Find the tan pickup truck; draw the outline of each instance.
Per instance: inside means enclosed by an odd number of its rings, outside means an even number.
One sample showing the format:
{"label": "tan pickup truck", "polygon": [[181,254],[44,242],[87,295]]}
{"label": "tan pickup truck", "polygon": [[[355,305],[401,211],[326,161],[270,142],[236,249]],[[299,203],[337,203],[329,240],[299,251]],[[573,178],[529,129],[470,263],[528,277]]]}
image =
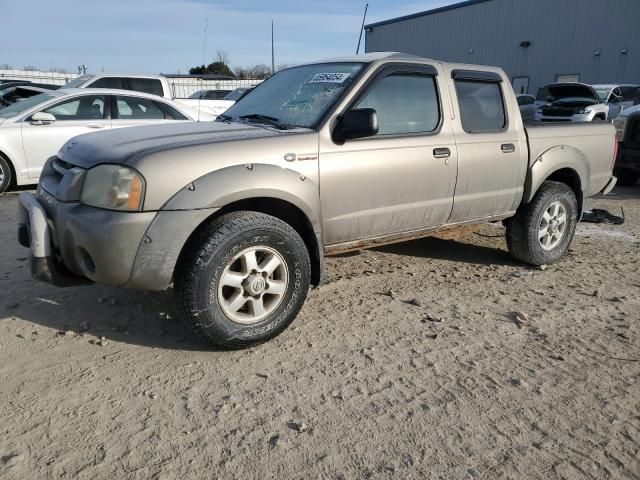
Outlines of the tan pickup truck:
{"label": "tan pickup truck", "polygon": [[300,310],[311,285],[322,283],[324,255],[414,238],[457,226],[500,221],[506,224],[509,250],[516,259],[536,266],[557,261],[565,254],[580,216],[584,198],[612,189],[615,133],[612,124],[548,124],[525,128],[508,77],[498,68],[447,63],[396,53],[378,53],[318,62],[282,70],[267,80],[213,123],[139,127],[83,135],[69,141],[46,165],[36,194],[21,193],[19,241],[32,250],[33,276],[60,286],[93,282],[150,290],[165,290],[173,284],[180,310],[186,321],[208,342],[236,349],[269,339],[284,330]]}

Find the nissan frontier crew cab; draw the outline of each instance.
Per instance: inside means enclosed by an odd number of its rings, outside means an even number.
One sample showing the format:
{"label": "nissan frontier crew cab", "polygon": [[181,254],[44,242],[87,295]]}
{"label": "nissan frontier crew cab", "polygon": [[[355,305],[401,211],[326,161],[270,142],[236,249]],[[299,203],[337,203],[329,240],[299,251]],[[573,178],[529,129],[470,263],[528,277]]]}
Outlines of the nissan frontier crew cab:
{"label": "nissan frontier crew cab", "polygon": [[375,53],[308,64],[282,70],[261,84],[215,122],[138,127],[83,135],[70,140],[45,166],[36,194],[21,193],[19,241],[32,250],[32,276],[60,286],[91,282],[148,290],[164,290],[173,285],[181,315],[201,337],[214,344],[237,349],[267,340],[285,329],[300,310],[310,286],[322,283],[325,255],[405,240],[464,225],[504,221],[510,253],[520,261],[537,266],[558,261],[570,245],[585,197],[612,190],[615,131],[611,124],[547,124],[525,128],[508,78],[500,68],[447,63],[396,53]]}

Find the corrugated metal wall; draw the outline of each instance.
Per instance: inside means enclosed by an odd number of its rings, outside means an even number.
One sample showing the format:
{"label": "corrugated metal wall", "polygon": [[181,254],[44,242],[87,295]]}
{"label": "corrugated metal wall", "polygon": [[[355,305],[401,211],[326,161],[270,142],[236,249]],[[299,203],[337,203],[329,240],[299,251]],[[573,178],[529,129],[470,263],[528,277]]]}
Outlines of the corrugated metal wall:
{"label": "corrugated metal wall", "polygon": [[[440,60],[500,66],[512,77],[529,77],[529,93],[535,94],[540,86],[555,81],[557,75],[580,74],[579,81],[587,83],[640,83],[640,0],[493,0],[375,27],[366,33],[366,52],[399,51]],[[521,47],[520,42],[532,42],[528,48]]]}

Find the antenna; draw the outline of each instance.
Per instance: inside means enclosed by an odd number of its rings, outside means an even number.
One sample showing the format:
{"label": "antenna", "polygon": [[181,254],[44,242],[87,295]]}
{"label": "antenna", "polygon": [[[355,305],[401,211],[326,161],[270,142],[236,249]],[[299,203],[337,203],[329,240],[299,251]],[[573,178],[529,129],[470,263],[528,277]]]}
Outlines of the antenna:
{"label": "antenna", "polygon": [[271,33],[271,47],[272,67],[272,74],[275,74],[275,62],[274,41],[274,22],[272,18]]}
{"label": "antenna", "polygon": [[362,24],[359,34],[359,38],[356,52],[356,56],[359,52],[359,50],[361,42],[362,37],[362,33],[364,29],[368,7],[368,2],[365,7],[365,9]]}

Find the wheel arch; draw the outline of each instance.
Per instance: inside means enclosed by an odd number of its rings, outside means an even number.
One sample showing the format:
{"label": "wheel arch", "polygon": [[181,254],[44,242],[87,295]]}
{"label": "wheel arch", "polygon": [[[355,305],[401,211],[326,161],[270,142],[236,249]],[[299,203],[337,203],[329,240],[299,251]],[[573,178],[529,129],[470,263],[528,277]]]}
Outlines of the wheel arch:
{"label": "wheel arch", "polygon": [[582,211],[584,196],[583,190],[585,183],[585,179],[589,178],[589,173],[587,168],[588,162],[584,161],[584,155],[577,148],[566,145],[560,145],[552,148],[544,152],[534,163],[530,169],[525,182],[525,190],[522,203],[529,203],[533,198],[544,181],[555,181],[563,183],[569,186],[573,191],[578,202],[579,213]]}
{"label": "wheel arch", "polygon": [[17,183],[17,175],[15,166],[12,161],[10,157],[2,150],[0,150],[0,157],[4,159],[7,163],[8,164],[11,171],[12,177],[11,181],[9,185],[10,187],[16,185]]}
{"label": "wheel arch", "polygon": [[189,236],[182,248],[178,257],[174,271],[184,255],[189,250],[192,240],[198,237],[199,233],[220,216],[230,213],[241,211],[247,211],[267,214],[279,219],[291,226],[302,238],[309,253],[311,264],[311,282],[315,287],[322,283],[324,272],[324,261],[323,248],[320,236],[315,230],[308,216],[296,205],[282,198],[255,196],[234,201],[225,205],[204,220]]}
{"label": "wheel arch", "polygon": [[263,164],[244,164],[218,170],[205,175],[183,188],[166,203],[161,210],[176,210],[216,208],[215,212],[197,226],[183,245],[181,252],[189,242],[199,231],[216,218],[226,213],[245,210],[263,213],[273,216],[289,224],[299,233],[308,249],[312,265],[312,284],[319,285],[323,282],[324,260],[321,228],[319,188],[316,183],[299,172],[275,165]]}

